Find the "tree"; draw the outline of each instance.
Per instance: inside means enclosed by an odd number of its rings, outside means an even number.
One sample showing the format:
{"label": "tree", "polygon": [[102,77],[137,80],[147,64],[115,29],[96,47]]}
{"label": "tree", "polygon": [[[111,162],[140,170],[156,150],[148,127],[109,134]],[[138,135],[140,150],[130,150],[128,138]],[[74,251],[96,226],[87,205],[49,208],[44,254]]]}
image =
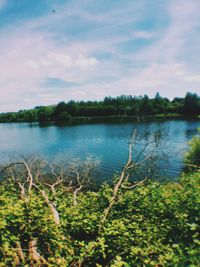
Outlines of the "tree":
{"label": "tree", "polygon": [[154,114],[159,114],[166,113],[168,104],[168,100],[165,100],[167,99],[161,97],[159,93],[157,91],[157,93],[153,101],[153,110]]}
{"label": "tree", "polygon": [[66,111],[62,111],[57,117],[56,122],[63,123],[69,122],[71,119],[72,118],[71,115],[69,115]]}
{"label": "tree", "polygon": [[185,115],[196,115],[200,114],[200,99],[197,94],[193,94],[188,92],[185,97],[184,102],[183,111]]}
{"label": "tree", "polygon": [[143,95],[145,96],[141,99],[140,106],[140,113],[144,115],[152,115],[153,113],[152,101],[151,101],[147,95]]}
{"label": "tree", "polygon": [[52,117],[53,111],[51,107],[42,107],[38,109],[37,113],[39,122],[46,122],[51,121]]}
{"label": "tree", "polygon": [[[67,105],[66,103],[62,101],[63,102],[58,103],[54,110],[53,115],[54,120],[57,122],[63,121],[61,120],[66,116],[67,112]],[[60,114],[64,113],[63,114],[63,115]]]}

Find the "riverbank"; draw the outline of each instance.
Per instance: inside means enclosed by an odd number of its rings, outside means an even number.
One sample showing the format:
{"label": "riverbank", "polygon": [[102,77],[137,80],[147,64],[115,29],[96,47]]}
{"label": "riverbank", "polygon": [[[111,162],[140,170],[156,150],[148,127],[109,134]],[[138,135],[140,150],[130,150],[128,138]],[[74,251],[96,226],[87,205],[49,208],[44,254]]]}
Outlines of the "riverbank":
{"label": "riverbank", "polygon": [[[143,116],[93,116],[87,117],[83,116],[77,117],[73,117],[67,122],[70,123],[88,123],[109,122],[107,123],[116,122],[141,122],[159,120],[168,120],[172,119],[183,120],[200,120],[200,116],[186,116],[179,114],[171,113],[168,114],[149,115]],[[56,122],[51,122],[54,123]]]}
{"label": "riverbank", "polygon": [[162,114],[158,115],[138,116],[94,116],[88,117],[90,116],[71,117],[68,121],[64,122],[57,122],[53,121],[45,122],[38,122],[41,127],[47,127],[51,125],[62,126],[78,125],[91,124],[103,124],[101,123],[110,124],[114,124],[135,123],[156,122],[162,122],[166,121],[175,120],[200,121],[200,117],[198,116],[184,116],[180,114]]}
{"label": "riverbank", "polygon": [[113,194],[113,186],[103,185],[98,192],[88,191],[77,193],[76,197],[68,186],[58,184],[53,192],[46,186],[38,183],[36,187],[32,187],[30,192],[26,191],[22,194],[19,186],[11,180],[0,184],[0,265],[5,266],[33,265],[38,266],[87,266],[142,266],[198,266],[200,259],[199,246],[200,242],[199,231],[199,215],[200,173],[194,173],[189,175],[185,175],[177,182],[172,182],[164,184],[148,181],[132,189],[130,184],[126,184],[127,188],[121,188],[114,203],[105,220],[102,219],[105,215]]}
{"label": "riverbank", "polygon": [[[100,123],[113,123],[134,122],[147,122],[149,121],[168,120],[172,119],[177,120],[200,120],[200,115],[198,116],[186,116],[181,114],[175,113],[171,113],[167,114],[150,115],[140,116],[118,116],[114,115],[110,116],[85,116],[69,117],[67,121],[58,122],[54,121],[50,121],[42,122],[36,121],[37,124],[38,123],[43,126],[54,125],[58,125],[62,126],[63,125],[80,124],[91,123],[91,124]],[[0,119],[0,123],[35,123],[36,122],[29,121],[1,121]]]}

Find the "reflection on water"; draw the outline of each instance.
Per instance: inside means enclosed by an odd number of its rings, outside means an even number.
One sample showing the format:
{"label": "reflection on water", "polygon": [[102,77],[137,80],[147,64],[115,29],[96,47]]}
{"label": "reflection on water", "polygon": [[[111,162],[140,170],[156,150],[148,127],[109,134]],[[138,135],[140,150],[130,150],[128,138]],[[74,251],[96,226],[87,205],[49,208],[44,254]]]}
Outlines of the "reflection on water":
{"label": "reflection on water", "polygon": [[[136,123],[112,124],[95,124],[77,125],[61,127],[52,125],[48,127],[39,127],[37,123],[31,124],[22,123],[20,124],[0,124],[0,163],[4,163],[14,156],[14,152],[25,155],[34,154],[45,158],[49,160],[56,160],[65,158],[69,161],[74,158],[84,160],[88,158],[92,158],[99,163],[100,175],[105,180],[113,176],[113,173],[120,170],[127,158],[128,150],[128,143],[133,130],[136,126]],[[141,149],[145,143],[149,141],[155,134],[157,138],[162,140],[162,154],[166,158],[159,161],[159,165],[162,170],[167,176],[174,177],[180,172],[182,165],[182,156],[187,147],[187,142],[191,139],[192,135],[197,134],[197,130],[200,125],[200,121],[171,120],[160,122],[142,122],[137,125],[137,140],[133,155]]]}

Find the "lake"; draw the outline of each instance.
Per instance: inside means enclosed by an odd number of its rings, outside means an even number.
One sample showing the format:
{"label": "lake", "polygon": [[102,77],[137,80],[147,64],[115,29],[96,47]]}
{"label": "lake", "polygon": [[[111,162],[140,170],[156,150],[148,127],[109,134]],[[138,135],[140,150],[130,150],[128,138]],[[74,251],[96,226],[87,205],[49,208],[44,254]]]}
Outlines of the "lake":
{"label": "lake", "polygon": [[[68,162],[75,159],[82,160],[91,160],[96,162],[97,166],[99,179],[104,180],[110,180],[114,173],[119,172],[126,161],[128,156],[128,144],[134,128],[137,127],[137,136],[132,155],[136,155],[153,136],[158,136],[161,141],[161,150],[162,158],[158,162],[162,176],[166,176],[172,179],[178,175],[182,168],[182,163],[183,155],[187,148],[187,144],[193,135],[197,134],[200,125],[200,121],[178,120],[169,120],[167,121],[160,121],[133,123],[112,123],[90,124],[59,126],[51,125],[47,127],[42,127],[35,123],[32,124],[26,123],[0,124],[0,163],[3,164],[13,159],[16,154],[25,155],[36,155],[51,161],[57,161],[65,159]],[[146,153],[151,153],[152,146],[147,149]]]}

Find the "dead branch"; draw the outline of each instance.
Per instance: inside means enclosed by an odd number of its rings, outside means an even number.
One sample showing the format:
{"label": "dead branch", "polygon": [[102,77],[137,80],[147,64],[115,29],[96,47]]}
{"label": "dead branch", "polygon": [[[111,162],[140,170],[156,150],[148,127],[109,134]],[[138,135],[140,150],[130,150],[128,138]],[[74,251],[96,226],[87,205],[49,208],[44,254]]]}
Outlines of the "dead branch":
{"label": "dead branch", "polygon": [[[152,158],[152,152],[143,159],[139,161],[138,161],[149,145],[153,143],[157,143],[157,141],[156,140],[148,142],[141,151],[134,162],[132,159],[133,148],[133,144],[135,144],[136,140],[136,130],[135,128],[131,139],[129,144],[129,148],[128,159],[124,167],[123,168],[120,176],[119,179],[115,185],[113,191],[108,207],[104,210],[99,229],[100,231],[105,222],[112,208],[116,201],[118,192],[120,188],[132,189],[142,184],[148,179],[148,175],[141,181],[135,183],[129,186],[125,184],[129,181],[130,172],[140,165],[141,165],[147,161],[151,158]],[[150,171],[149,169],[148,174]]]}
{"label": "dead branch", "polygon": [[81,182],[80,175],[76,168],[75,167],[73,168],[75,173],[76,173],[76,180],[78,184],[78,186],[73,192],[73,205],[76,206],[77,206],[77,195],[79,192],[83,188],[84,180],[84,179],[82,180],[83,184]]}
{"label": "dead branch", "polygon": [[79,191],[82,191],[80,190],[84,187],[83,186],[79,186],[81,187],[75,189],[73,192],[73,205],[76,206],[77,206],[78,202],[77,204],[77,193],[78,195]]}
{"label": "dead branch", "polygon": [[132,189],[145,183],[149,177],[148,174],[150,173],[150,169],[148,172],[148,173],[144,179],[138,182],[134,182],[132,185],[128,186],[123,184],[122,187],[125,189]]}
{"label": "dead branch", "polygon": [[30,167],[26,161],[24,161],[23,160],[22,165],[23,163],[26,168],[28,175],[27,180],[29,183],[28,190],[28,194],[30,194],[32,188],[33,180],[33,176],[31,170],[31,165]]}
{"label": "dead branch", "polygon": [[120,177],[118,181],[114,187],[113,192],[113,194],[109,203],[109,205],[104,211],[102,219],[100,225],[100,229],[103,226],[110,212],[110,211],[116,200],[116,197],[118,193],[119,189],[123,182],[123,181],[128,179],[127,171],[132,162],[132,153],[133,141],[135,140],[136,132],[136,128],[133,133],[133,137],[132,138],[129,145],[129,149],[128,160],[121,173]]}
{"label": "dead branch", "polygon": [[62,180],[64,179],[60,179],[60,180],[52,184],[46,183],[47,182],[43,183],[50,188],[52,192],[53,196],[54,195],[55,197],[56,193],[55,187],[64,181]]}
{"label": "dead branch", "polygon": [[24,199],[26,203],[27,200],[27,197],[25,192],[25,188],[24,185],[23,185],[19,182],[17,182],[18,185],[20,189],[20,196],[23,201]]}
{"label": "dead branch", "polygon": [[49,199],[45,191],[43,189],[41,192],[43,197],[44,197],[45,202],[48,206],[53,216],[53,217],[55,224],[59,224],[60,222],[59,214],[55,206]]}
{"label": "dead branch", "polygon": [[60,223],[59,214],[54,204],[50,201],[46,192],[44,191],[46,190],[42,190],[34,183],[33,182],[33,186],[41,193],[43,197],[45,202],[49,208],[53,217],[53,219],[55,223],[55,224],[59,224]]}
{"label": "dead branch", "polygon": [[78,170],[79,165],[78,167],[75,165],[71,166],[71,172],[75,174],[75,176],[71,181],[69,186],[71,186],[68,188],[72,188],[73,192],[73,205],[76,206],[77,206],[77,196],[79,192],[89,184],[91,178],[90,176],[91,166],[86,164],[84,164],[81,169],[82,169],[81,172]]}
{"label": "dead branch", "polygon": [[7,166],[3,168],[3,172],[6,172],[4,171],[9,170],[11,174],[11,176],[13,180],[18,182],[19,180],[19,178],[15,176],[14,175],[14,171],[13,173],[12,167],[14,167],[18,165],[23,165],[27,171],[26,181],[24,182],[29,182],[28,191],[30,193],[32,186],[33,180],[33,176],[31,172],[31,168],[27,162],[26,161],[23,161],[19,162],[13,162],[8,165]]}
{"label": "dead branch", "polygon": [[184,163],[185,166],[192,167],[198,169],[198,173],[200,170],[200,166],[199,165],[191,164]]}
{"label": "dead branch", "polygon": [[21,260],[22,263],[24,263],[25,259],[24,255],[20,242],[16,242],[16,246],[17,252],[18,255],[20,260]]}
{"label": "dead branch", "polygon": [[31,262],[34,263],[34,262],[36,263],[47,264],[46,260],[43,258],[37,250],[37,241],[35,240],[31,240],[29,243],[29,257]]}
{"label": "dead branch", "polygon": [[144,159],[139,162],[135,163],[134,164],[129,166],[129,168],[132,168],[138,166],[142,164],[146,161],[152,157],[151,153],[150,155],[146,156]]}
{"label": "dead branch", "polygon": [[146,150],[151,144],[155,143],[155,140],[153,140],[148,142],[144,145],[143,149],[139,152],[139,153],[136,159],[135,158],[135,163],[137,163],[141,157],[143,154],[144,156],[144,154]]}

